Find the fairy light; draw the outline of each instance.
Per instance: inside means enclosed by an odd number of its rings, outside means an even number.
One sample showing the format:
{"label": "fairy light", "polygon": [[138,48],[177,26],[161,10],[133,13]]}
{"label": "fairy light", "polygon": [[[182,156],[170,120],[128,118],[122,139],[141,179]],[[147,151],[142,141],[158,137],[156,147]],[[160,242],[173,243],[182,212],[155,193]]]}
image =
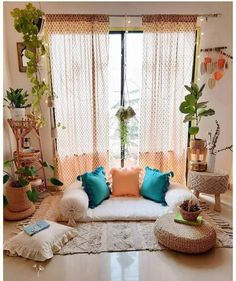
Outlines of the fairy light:
{"label": "fairy light", "polygon": [[204,36],[204,32],[201,32],[201,36]]}
{"label": "fairy light", "polygon": [[200,20],[202,23],[204,19],[202,18],[200,18]]}

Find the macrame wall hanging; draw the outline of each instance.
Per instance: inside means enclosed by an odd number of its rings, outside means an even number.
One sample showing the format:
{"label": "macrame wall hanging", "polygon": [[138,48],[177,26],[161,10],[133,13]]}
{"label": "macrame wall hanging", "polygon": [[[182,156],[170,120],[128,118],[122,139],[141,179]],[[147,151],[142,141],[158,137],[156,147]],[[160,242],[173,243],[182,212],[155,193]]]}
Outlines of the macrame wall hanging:
{"label": "macrame wall hanging", "polygon": [[127,45],[126,47],[127,42],[126,37],[128,32],[126,22],[127,24],[127,19],[125,16],[125,31],[123,40],[122,44],[124,59],[124,79],[122,92],[121,97],[121,105],[116,114],[117,119],[118,117],[119,123],[119,128],[121,147],[121,167],[124,167],[125,153],[127,151],[127,147],[129,143],[129,133],[128,124],[131,118],[135,116],[136,114],[134,110],[130,105],[129,98],[129,92],[127,78]]}

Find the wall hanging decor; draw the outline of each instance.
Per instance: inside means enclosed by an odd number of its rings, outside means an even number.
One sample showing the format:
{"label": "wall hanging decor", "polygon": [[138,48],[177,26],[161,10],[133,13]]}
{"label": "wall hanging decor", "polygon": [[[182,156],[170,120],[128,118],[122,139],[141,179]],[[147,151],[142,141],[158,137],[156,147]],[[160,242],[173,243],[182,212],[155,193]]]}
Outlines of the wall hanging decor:
{"label": "wall hanging decor", "polygon": [[[200,71],[201,75],[202,75],[206,74],[210,76],[208,79],[208,85],[209,89],[213,89],[215,86],[217,81],[221,80],[223,78],[225,69],[228,69],[228,58],[233,59],[234,58],[230,55],[222,51],[224,49],[228,49],[226,48],[228,47],[224,46],[223,47],[219,47],[203,49],[200,49],[200,52],[207,52],[207,54],[204,58],[204,59],[200,64]],[[220,53],[217,59],[213,58],[215,57],[215,52],[216,52]]]}

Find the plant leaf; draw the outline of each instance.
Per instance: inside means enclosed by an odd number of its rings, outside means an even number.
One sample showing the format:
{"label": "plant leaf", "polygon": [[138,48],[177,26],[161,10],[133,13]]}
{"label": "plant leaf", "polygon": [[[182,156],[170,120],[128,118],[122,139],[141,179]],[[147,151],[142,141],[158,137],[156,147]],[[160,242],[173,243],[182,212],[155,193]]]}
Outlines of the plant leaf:
{"label": "plant leaf", "polygon": [[200,89],[199,92],[202,92],[206,84],[203,84]]}
{"label": "plant leaf", "polygon": [[207,103],[209,102],[207,101],[205,102],[200,102],[196,104],[196,108],[198,109],[199,108],[205,108]]}
{"label": "plant leaf", "polygon": [[50,181],[53,185],[58,186],[63,186],[63,183],[61,181],[57,179],[52,177],[51,179],[50,177]]}
{"label": "plant leaf", "polygon": [[179,108],[179,109],[181,113],[186,113],[184,114],[189,113],[191,113],[189,114],[194,113],[195,113],[195,108],[194,106],[189,104],[189,103],[185,101],[183,102],[182,102]]}
{"label": "plant leaf", "polygon": [[19,177],[18,180],[21,186],[22,187],[23,187],[29,184],[29,183],[27,179],[23,177]]}
{"label": "plant leaf", "polygon": [[3,197],[3,204],[4,208],[8,205],[8,201],[6,196],[4,194]]}
{"label": "plant leaf", "polygon": [[36,202],[38,199],[38,194],[35,188],[33,188],[31,192],[29,189],[26,193],[28,198],[31,202]]}
{"label": "plant leaf", "polygon": [[14,160],[15,159],[10,159],[12,160],[8,160],[4,161],[3,165],[5,166],[3,167],[10,168],[11,166],[11,165]]}
{"label": "plant leaf", "polygon": [[193,89],[195,93],[195,95],[199,92],[199,88],[197,84],[196,83],[192,83],[191,86],[192,90]]}
{"label": "plant leaf", "polygon": [[192,113],[187,115],[186,115],[183,121],[185,123],[191,121],[195,119],[194,116],[194,114]]}
{"label": "plant leaf", "polygon": [[205,110],[199,113],[198,116],[211,116],[215,114],[215,111],[212,109],[207,109],[209,110]]}
{"label": "plant leaf", "polygon": [[4,184],[9,180],[10,176],[7,174],[3,176],[3,184]]}
{"label": "plant leaf", "polygon": [[195,105],[195,104],[197,100],[195,96],[191,94],[190,95],[186,95],[185,98],[186,102],[190,105]]}
{"label": "plant leaf", "polygon": [[192,135],[196,135],[199,131],[199,127],[193,126],[194,127],[190,127],[189,130],[189,134]]}

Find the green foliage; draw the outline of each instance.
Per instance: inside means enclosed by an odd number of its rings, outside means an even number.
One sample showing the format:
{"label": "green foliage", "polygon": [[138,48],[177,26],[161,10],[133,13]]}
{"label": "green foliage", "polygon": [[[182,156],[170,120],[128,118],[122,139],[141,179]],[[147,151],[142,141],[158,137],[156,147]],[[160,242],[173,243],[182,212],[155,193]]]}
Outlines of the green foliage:
{"label": "green foliage", "polygon": [[202,92],[205,86],[205,84],[202,85],[200,89],[197,84],[193,83],[192,82],[191,87],[190,87],[186,85],[184,86],[187,91],[191,93],[185,96],[185,101],[183,101],[180,105],[179,109],[181,113],[186,114],[184,119],[183,122],[188,122],[195,121],[194,126],[189,127],[189,134],[192,135],[196,136],[196,135],[199,131],[199,124],[201,120],[202,116],[203,117],[211,116],[215,114],[215,112],[212,108],[206,110],[208,101],[200,102],[198,102],[198,101],[202,95]]}
{"label": "green foliage", "polygon": [[38,194],[35,188],[32,188],[32,190],[28,190],[26,193],[28,198],[31,202],[36,202],[38,199]]}
{"label": "green foliage", "polygon": [[53,177],[49,179],[52,184],[56,186],[62,186],[63,184],[61,181]]}
{"label": "green foliage", "polygon": [[24,9],[20,9],[16,8],[10,13],[14,19],[14,27],[18,32],[23,34],[23,39],[26,50],[25,51],[25,55],[29,60],[27,63],[27,68],[26,70],[27,76],[32,84],[32,89],[31,93],[32,97],[32,111],[37,118],[39,125],[43,126],[45,123],[41,108],[41,101],[43,97],[48,93],[49,87],[45,82],[41,80],[40,76],[39,65],[38,65],[41,56],[45,55],[46,49],[42,40],[38,35],[39,30],[38,25],[44,14],[45,13],[36,8],[29,2]]}
{"label": "green foliage", "polygon": [[128,137],[129,133],[128,128],[128,122],[131,118],[135,116],[136,114],[132,107],[128,106],[127,108],[124,108],[122,105],[118,111],[117,110],[116,116],[119,120],[120,124],[119,125],[120,137],[121,145],[125,145],[128,144]]}
{"label": "green foliage", "polygon": [[26,90],[24,93],[22,93],[23,89],[18,89],[18,88],[14,90],[15,89],[10,88],[8,92],[7,90],[7,96],[3,99],[9,104],[7,105],[11,108],[21,108],[28,107],[31,105],[29,104],[26,105],[28,95]]}
{"label": "green foliage", "polygon": [[5,195],[3,195],[3,204],[4,208],[8,205],[8,201]]}

